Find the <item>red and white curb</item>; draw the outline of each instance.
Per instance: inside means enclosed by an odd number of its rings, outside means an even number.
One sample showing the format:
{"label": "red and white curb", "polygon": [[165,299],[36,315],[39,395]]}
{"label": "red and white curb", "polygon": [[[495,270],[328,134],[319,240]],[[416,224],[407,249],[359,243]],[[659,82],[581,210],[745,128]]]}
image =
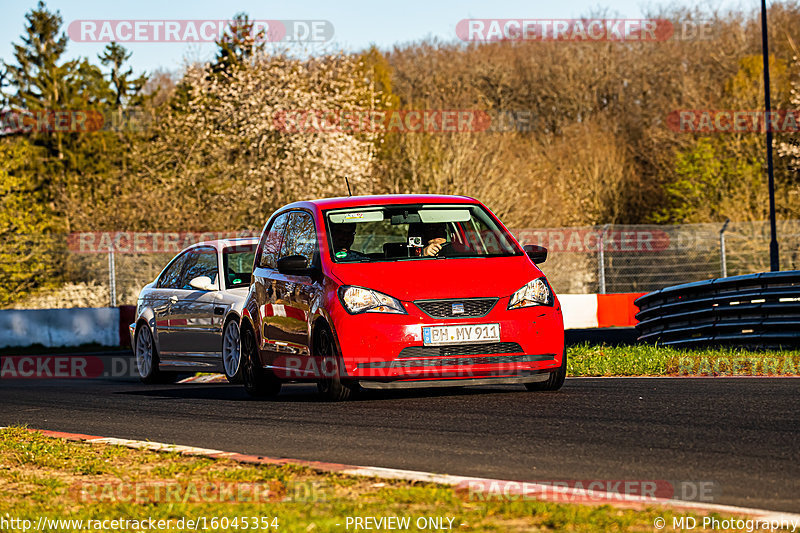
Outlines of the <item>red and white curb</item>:
{"label": "red and white curb", "polygon": [[[390,468],[360,466],[286,458],[274,458],[203,448],[147,441],[135,440],[26,428],[29,432],[37,432],[49,437],[96,444],[114,445],[160,452],[168,452],[191,456],[202,456],[217,459],[229,459],[246,464],[291,465],[305,466],[317,471],[380,479],[427,483],[456,487],[467,487],[471,483],[477,483],[484,487],[501,486],[503,496],[521,496],[535,491],[538,500],[556,503],[569,503],[564,496],[588,499],[592,501],[576,500],[576,503],[585,505],[598,504],[638,508],[662,506],[680,510],[752,517],[771,522],[800,522],[800,514],[787,513],[760,509],[659,498],[565,487],[559,487],[557,497],[551,485],[485,478],[469,477]],[[9,428],[0,426],[0,430]]]}

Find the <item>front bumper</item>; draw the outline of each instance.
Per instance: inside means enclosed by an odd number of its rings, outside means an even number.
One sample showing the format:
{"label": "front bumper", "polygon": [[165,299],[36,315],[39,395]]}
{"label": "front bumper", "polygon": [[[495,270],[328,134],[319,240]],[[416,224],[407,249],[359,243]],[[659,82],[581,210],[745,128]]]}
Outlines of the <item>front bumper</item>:
{"label": "front bumper", "polygon": [[515,385],[546,381],[549,377],[549,373],[541,373],[528,376],[484,378],[474,378],[431,380],[407,380],[383,381],[375,381],[363,380],[359,381],[360,386],[366,389],[377,389],[382,390],[423,388],[440,387],[460,387],[490,385]]}
{"label": "front bumper", "polygon": [[[501,298],[487,315],[477,318],[433,319],[411,302],[403,302],[408,315],[369,313],[350,315],[340,308],[333,318],[343,364],[343,373],[349,378],[361,381],[386,382],[401,380],[426,381],[468,380],[492,378],[524,378],[556,370],[561,364],[564,351],[564,334],[562,313],[558,303],[552,307],[540,306],[511,310],[507,310],[508,298]],[[421,328],[428,326],[481,324],[500,323],[500,342],[480,344],[441,346],[424,346]]]}

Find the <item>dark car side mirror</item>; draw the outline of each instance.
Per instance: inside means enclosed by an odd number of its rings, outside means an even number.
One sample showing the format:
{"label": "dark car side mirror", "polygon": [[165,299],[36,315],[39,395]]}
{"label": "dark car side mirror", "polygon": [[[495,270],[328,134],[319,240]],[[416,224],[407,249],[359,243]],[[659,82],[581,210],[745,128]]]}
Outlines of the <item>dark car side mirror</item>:
{"label": "dark car side mirror", "polygon": [[536,264],[544,263],[546,261],[548,252],[546,248],[542,246],[536,245],[526,245],[523,247],[527,256]]}
{"label": "dark car side mirror", "polygon": [[301,255],[291,255],[279,259],[277,262],[277,268],[279,273],[287,275],[311,276],[313,269],[309,268],[307,258]]}

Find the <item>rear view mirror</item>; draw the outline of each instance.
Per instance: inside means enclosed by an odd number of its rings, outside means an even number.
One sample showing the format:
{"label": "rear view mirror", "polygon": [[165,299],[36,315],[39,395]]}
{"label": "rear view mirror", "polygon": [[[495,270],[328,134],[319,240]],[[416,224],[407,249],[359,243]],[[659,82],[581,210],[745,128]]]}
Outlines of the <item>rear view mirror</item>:
{"label": "rear view mirror", "polygon": [[523,248],[529,258],[536,264],[544,263],[547,258],[547,253],[548,253],[546,248],[538,245],[525,245]]}
{"label": "rear view mirror", "polygon": [[409,224],[417,224],[421,222],[420,214],[414,213],[408,213],[407,211],[402,214],[391,215],[391,225]]}
{"label": "rear view mirror", "polygon": [[279,259],[277,262],[277,266],[279,273],[287,275],[296,275],[307,276],[311,275],[311,270],[309,267],[307,258],[301,255],[291,255]]}
{"label": "rear view mirror", "polygon": [[207,276],[199,276],[192,279],[188,284],[193,288],[199,290],[207,291],[218,290],[218,286]]}

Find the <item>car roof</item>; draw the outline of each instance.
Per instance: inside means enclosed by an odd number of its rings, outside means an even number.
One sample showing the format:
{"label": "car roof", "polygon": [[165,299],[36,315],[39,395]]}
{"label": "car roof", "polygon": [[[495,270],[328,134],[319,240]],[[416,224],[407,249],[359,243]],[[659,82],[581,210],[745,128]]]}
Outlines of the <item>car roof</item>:
{"label": "car roof", "polygon": [[285,208],[300,207],[315,207],[321,210],[378,205],[440,203],[463,204],[480,204],[478,200],[465,196],[423,194],[389,194],[385,195],[373,195],[338,197],[296,202],[283,207]]}
{"label": "car roof", "polygon": [[236,238],[211,240],[199,242],[191,245],[183,250],[195,247],[202,246],[212,246],[219,250],[229,247],[243,245],[254,244],[258,244],[258,237],[238,237]]}

